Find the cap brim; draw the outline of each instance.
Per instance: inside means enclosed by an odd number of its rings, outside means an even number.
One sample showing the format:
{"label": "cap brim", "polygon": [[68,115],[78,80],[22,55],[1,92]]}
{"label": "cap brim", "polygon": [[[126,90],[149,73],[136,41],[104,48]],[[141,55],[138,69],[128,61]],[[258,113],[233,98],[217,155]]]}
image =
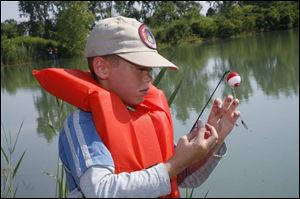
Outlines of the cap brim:
{"label": "cap brim", "polygon": [[117,53],[117,55],[128,61],[141,66],[148,67],[168,67],[174,69],[178,69],[178,67],[173,63],[169,61],[165,58],[156,52],[151,52],[147,51],[149,52],[140,52],[122,53]]}

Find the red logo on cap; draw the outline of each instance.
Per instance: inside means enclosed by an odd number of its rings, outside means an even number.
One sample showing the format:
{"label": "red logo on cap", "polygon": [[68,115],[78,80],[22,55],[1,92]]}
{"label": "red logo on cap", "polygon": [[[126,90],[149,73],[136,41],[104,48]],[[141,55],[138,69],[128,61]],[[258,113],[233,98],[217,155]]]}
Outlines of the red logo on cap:
{"label": "red logo on cap", "polygon": [[139,35],[144,44],[148,47],[152,49],[156,49],[156,42],[154,37],[152,33],[148,27],[144,24],[142,24],[139,28]]}

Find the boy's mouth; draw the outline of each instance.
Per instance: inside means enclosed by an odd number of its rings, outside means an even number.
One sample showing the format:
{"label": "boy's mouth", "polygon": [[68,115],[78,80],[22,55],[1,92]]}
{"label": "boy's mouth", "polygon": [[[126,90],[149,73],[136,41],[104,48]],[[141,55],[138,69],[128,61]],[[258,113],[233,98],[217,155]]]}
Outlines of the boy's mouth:
{"label": "boy's mouth", "polygon": [[140,92],[144,95],[146,95],[149,89],[150,88],[148,88],[140,90]]}

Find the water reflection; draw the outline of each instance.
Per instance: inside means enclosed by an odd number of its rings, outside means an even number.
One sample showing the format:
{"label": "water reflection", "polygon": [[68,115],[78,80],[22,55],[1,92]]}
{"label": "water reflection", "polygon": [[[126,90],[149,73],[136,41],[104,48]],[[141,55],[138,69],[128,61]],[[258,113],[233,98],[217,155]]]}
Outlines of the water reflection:
{"label": "water reflection", "polygon": [[[160,53],[169,58],[181,68],[177,71],[168,71],[159,85],[169,97],[182,78],[183,80],[181,87],[172,105],[175,110],[177,119],[184,123],[188,118],[190,111],[193,110],[199,113],[206,102],[223,73],[227,70],[237,71],[241,76],[242,80],[242,84],[236,91],[237,97],[243,102],[247,101],[257,88],[253,84],[253,80],[266,95],[277,97],[280,93],[287,96],[294,95],[298,95],[299,89],[299,34],[298,30],[293,30],[274,33],[267,33],[259,35],[220,41],[213,43],[202,45],[191,45],[178,48],[174,48]],[[1,93],[6,92],[11,95],[14,95],[18,89],[29,89],[33,92],[40,92],[34,98],[34,104],[38,113],[37,126],[37,132],[47,139],[49,143],[55,134],[48,124],[50,117],[50,121],[58,130],[62,125],[60,118],[64,118],[74,107],[65,105],[62,109],[57,103],[57,99],[42,90],[32,75],[32,70],[47,66],[52,63],[43,63],[33,65],[25,65],[14,67],[1,67]],[[87,64],[85,59],[78,59],[66,60],[60,59],[60,66],[66,68],[77,68],[87,70]],[[223,96],[231,92],[230,88],[225,84],[221,84],[219,89]]]}
{"label": "water reflection", "polygon": [[[37,133],[44,136],[49,144],[53,138],[57,134],[63,126],[63,122],[66,117],[71,111],[75,110],[75,107],[69,104],[64,103],[53,96],[48,94],[47,92],[40,88],[41,95],[34,98],[34,104],[38,112],[39,117],[37,119]],[[60,63],[64,64],[64,68],[76,68],[84,70],[87,70],[87,62],[83,59],[74,59],[70,60],[60,60]],[[37,84],[36,84],[39,88],[41,87]],[[34,79],[35,83],[37,81]]]}
{"label": "water reflection", "polygon": [[30,71],[36,66],[26,64],[26,65],[13,66],[5,67],[1,67],[1,92],[6,92],[12,95],[16,93],[18,89],[30,89],[36,86],[37,86],[35,81],[32,76]]}
{"label": "water reflection", "polygon": [[[27,64],[16,66],[5,67],[1,67],[1,92],[4,93],[6,92],[10,95],[15,95],[18,89],[26,90],[25,89],[31,90],[32,93],[37,92],[40,94],[33,94],[33,100],[34,106],[38,113],[37,122],[37,133],[46,139],[49,144],[54,137],[62,127],[64,119],[71,111],[76,108],[65,103],[62,107],[56,98],[42,90],[40,86],[35,79],[32,74],[32,69],[41,69],[45,67],[51,67],[52,62],[51,61],[35,64]],[[87,70],[87,64],[85,59],[80,59],[64,60],[60,60],[60,64],[64,64],[65,67],[76,68]],[[20,99],[20,103],[22,103],[22,99]],[[54,127],[52,129],[50,125]]]}
{"label": "water reflection", "polygon": [[[274,33],[268,33],[229,40],[223,40],[212,44],[193,46],[188,46],[172,49],[175,55],[164,52],[165,56],[169,57],[174,56],[172,61],[179,65],[181,70],[176,73],[169,71],[167,76],[160,86],[169,95],[172,91],[172,86],[181,77],[185,78],[172,107],[176,109],[177,119],[184,121],[188,118],[189,109],[193,107],[198,113],[205,103],[216,84],[218,80],[226,70],[238,71],[242,79],[242,85],[236,89],[237,97],[242,101],[247,101],[256,89],[261,89],[266,95],[277,97],[280,93],[287,96],[294,95],[298,95],[299,89],[299,34],[298,30],[285,31]],[[219,87],[224,96],[231,92],[230,87],[224,84]],[[258,87],[253,88],[253,80],[255,80]]]}
{"label": "water reflection", "polygon": [[34,100],[34,104],[37,110],[38,110],[37,127],[37,133],[43,136],[47,141],[49,143],[52,141],[53,137],[57,135],[60,130],[63,126],[64,119],[65,119],[68,113],[69,113],[76,108],[66,103],[62,103],[61,101],[45,92],[44,90],[41,90],[41,94],[39,97],[35,97]]}

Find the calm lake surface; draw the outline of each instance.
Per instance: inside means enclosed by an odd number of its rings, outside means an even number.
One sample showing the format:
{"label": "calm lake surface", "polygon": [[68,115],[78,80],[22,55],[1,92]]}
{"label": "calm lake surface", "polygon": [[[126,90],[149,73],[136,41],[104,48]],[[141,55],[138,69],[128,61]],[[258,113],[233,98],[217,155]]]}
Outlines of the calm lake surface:
{"label": "calm lake surface", "polygon": [[[203,197],[209,189],[207,197],[299,197],[299,30],[295,30],[275,32],[219,41],[200,45],[191,45],[173,48],[160,52],[166,57],[170,59],[181,68],[177,71],[168,71],[159,86],[169,97],[178,84],[182,80],[181,87],[171,107],[175,132],[175,143],[183,135],[189,131],[224,72],[229,69],[237,72],[241,75],[242,81],[240,87],[235,89],[236,96],[241,100],[239,108],[243,119],[248,126],[248,130],[241,125],[241,120],[226,140],[228,151],[226,155],[207,180],[202,186],[194,190],[193,197]],[[58,67],[87,69],[86,60],[61,60],[57,63],[47,62],[9,67],[1,67],[1,146],[7,148],[2,132],[4,127],[7,134],[11,133],[14,138],[23,120],[24,121],[19,138],[14,159],[19,159],[25,149],[26,153],[15,181],[19,188],[16,197],[55,197],[55,179],[45,174],[45,172],[56,174],[58,159],[58,137],[48,125],[49,121],[59,130],[61,121],[57,115],[59,108],[56,99],[43,91],[31,74],[32,70],[44,67]],[[212,99],[219,97],[223,99],[226,95],[233,93],[225,81],[223,81]],[[62,118],[75,108],[69,106],[63,106]],[[211,107],[211,102],[202,115],[201,120],[206,121]],[[1,169],[5,160],[1,153]],[[185,197],[185,189],[182,189],[182,197]],[[159,72],[154,70],[154,76]]]}

